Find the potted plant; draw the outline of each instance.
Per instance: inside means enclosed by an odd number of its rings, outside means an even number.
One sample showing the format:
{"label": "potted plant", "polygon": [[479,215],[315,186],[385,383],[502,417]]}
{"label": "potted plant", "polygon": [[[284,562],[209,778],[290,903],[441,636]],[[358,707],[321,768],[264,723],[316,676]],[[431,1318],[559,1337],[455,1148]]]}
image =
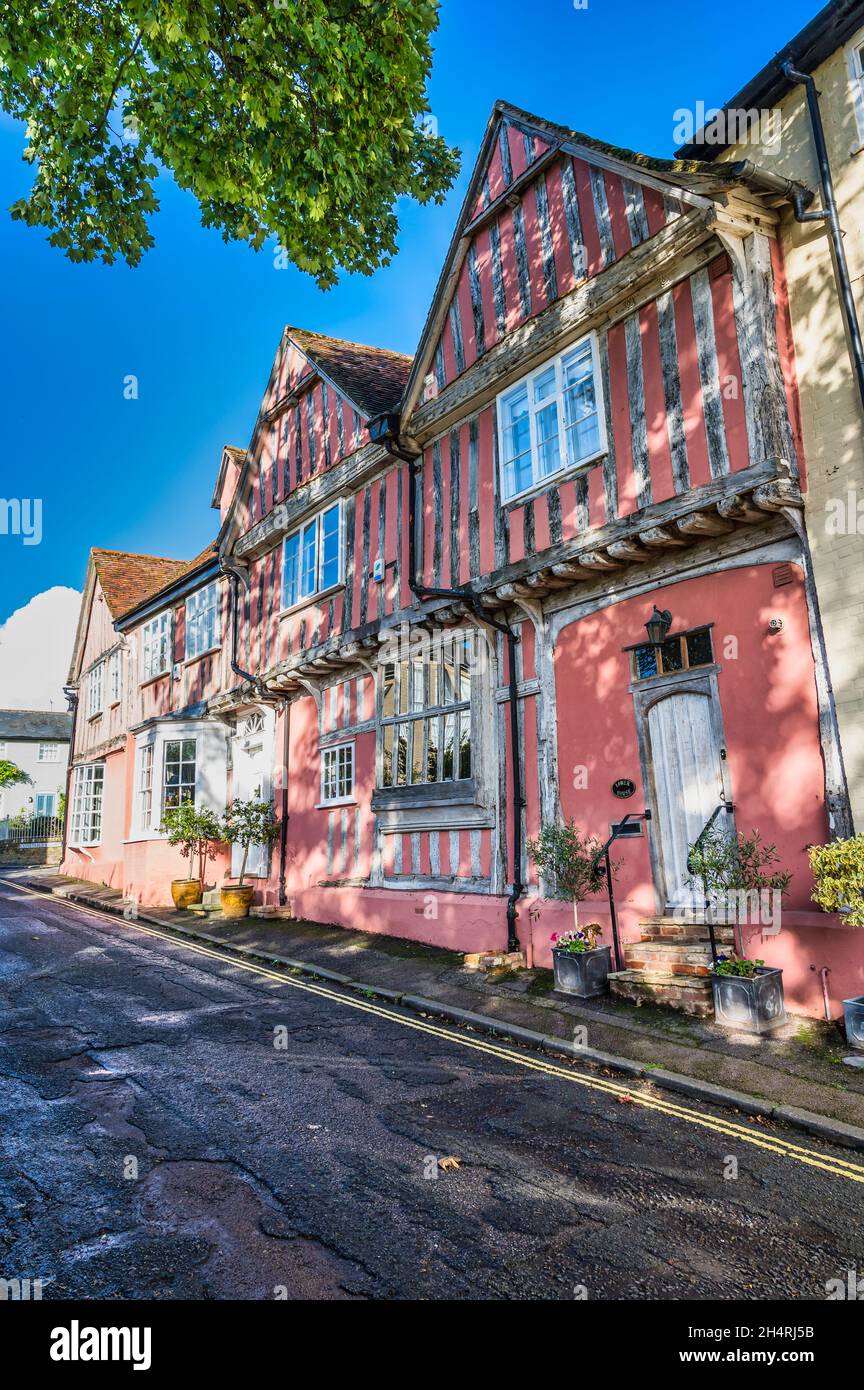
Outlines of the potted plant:
{"label": "potted plant", "polygon": [[[808,855],[814,878],[812,898],[824,911],[839,913],[845,925],[852,927],[864,927],[864,832],[852,837],[834,840],[828,844],[808,847]],[[848,1043],[854,1048],[864,1051],[864,995],[843,1001],[845,1030]]]}
{"label": "potted plant", "polygon": [[252,845],[269,845],[278,833],[279,827],[273,816],[270,803],[234,798],[227,811],[222,835],[228,842],[243,847],[240,869],[237,885],[224,885],[221,891],[221,904],[223,916],[237,918],[248,916],[255,887],[244,883],[249,851]]}
{"label": "potted plant", "polygon": [[584,998],[604,993],[608,987],[610,947],[597,945],[602,929],[596,922],[580,928],[578,920],[578,902],[603,887],[604,879],[598,865],[600,842],[594,837],[583,835],[572,821],[543,824],[538,838],[528,842],[529,853],[545,878],[548,894],[556,899],[573,902],[574,928],[566,933],[556,933],[551,937],[555,990]]}
{"label": "potted plant", "polygon": [[166,809],[159,830],[165,834],[170,845],[180,847],[181,857],[189,860],[189,875],[185,878],[172,880],[171,887],[172,900],[179,911],[202,901],[207,860],[215,858],[214,845],[224,840],[224,833],[219,819],[213,811],[206,808],[196,809],[193,803],[185,802],[180,805]]}
{"label": "potted plant", "polygon": [[782,969],[766,967],[763,959],[752,960],[733,954],[718,959],[710,975],[713,995],[716,1022],[724,1027],[757,1034],[767,1033],[786,1022]]}
{"label": "potted plant", "polygon": [[687,866],[692,875],[701,881],[707,911],[713,914],[714,920],[732,921],[736,952],[743,956],[741,934],[738,929],[750,908],[759,919],[766,906],[763,895],[784,894],[793,875],[787,871],[778,871],[771,867],[780,860],[775,845],[763,843],[759,830],[753,830],[748,837],[741,832],[733,837],[714,827],[689,847]]}

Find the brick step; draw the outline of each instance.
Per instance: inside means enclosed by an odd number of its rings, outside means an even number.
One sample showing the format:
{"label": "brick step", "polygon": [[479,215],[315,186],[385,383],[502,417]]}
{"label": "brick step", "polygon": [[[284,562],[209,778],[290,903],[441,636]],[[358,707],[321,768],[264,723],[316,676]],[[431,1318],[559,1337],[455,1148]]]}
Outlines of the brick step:
{"label": "brick step", "polygon": [[710,949],[706,943],[646,943],[627,943],[624,949],[624,956],[628,969],[646,972],[701,976],[707,975],[712,963]]}
{"label": "brick step", "polygon": [[712,1017],[714,1012],[710,981],[702,978],[659,975],[653,978],[640,971],[626,970],[608,975],[612,995],[638,1004],[647,1003],[669,1007],[693,1017]]}
{"label": "brick step", "polygon": [[[655,941],[684,942],[691,941],[710,942],[710,934],[706,924],[695,922],[675,922],[668,918],[645,919],[640,924],[640,936],[642,941]],[[734,944],[734,929],[730,926],[716,925],[715,930],[715,939],[718,944],[729,945]]]}

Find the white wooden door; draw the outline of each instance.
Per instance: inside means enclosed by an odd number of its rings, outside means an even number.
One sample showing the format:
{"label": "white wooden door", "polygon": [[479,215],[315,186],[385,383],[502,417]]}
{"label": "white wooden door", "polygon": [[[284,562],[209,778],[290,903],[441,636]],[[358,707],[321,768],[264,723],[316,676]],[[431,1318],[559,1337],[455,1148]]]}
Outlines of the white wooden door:
{"label": "white wooden door", "polygon": [[[262,801],[267,799],[266,780],[265,747],[263,737],[260,741],[245,739],[235,744],[234,767],[234,796],[242,800]],[[267,876],[267,848],[263,845],[250,845],[245,873],[250,876]],[[232,876],[237,877],[240,873],[243,851],[242,845],[234,844],[232,848]]]}
{"label": "white wooden door", "polygon": [[647,719],[656,806],[655,832],[667,911],[702,911],[704,904],[700,884],[691,885],[687,862],[688,852],[719,802],[725,800],[719,744],[710,696],[687,692],[668,695],[650,707]]}

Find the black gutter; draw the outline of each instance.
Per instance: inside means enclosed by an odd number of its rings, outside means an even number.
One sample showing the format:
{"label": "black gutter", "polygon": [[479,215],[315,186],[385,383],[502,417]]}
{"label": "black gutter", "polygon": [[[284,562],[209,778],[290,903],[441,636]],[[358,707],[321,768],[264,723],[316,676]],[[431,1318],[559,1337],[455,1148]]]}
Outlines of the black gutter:
{"label": "black gutter", "polygon": [[526,888],[521,877],[522,845],[522,811],[524,807],[523,774],[519,753],[518,684],[516,661],[516,643],[520,640],[508,623],[494,620],[480,606],[476,596],[470,588],[441,588],[425,586],[417,581],[416,544],[417,516],[416,505],[418,472],[417,463],[421,451],[406,450],[399,442],[399,416],[382,416],[368,423],[370,438],[382,443],[389,453],[407,463],[409,470],[409,536],[408,581],[410,590],[419,601],[432,598],[444,598],[458,601],[470,609],[481,624],[496,629],[506,636],[508,645],[508,677],[512,757],[513,799],[513,881],[508,895],[507,910],[507,952],[519,952],[520,946],[516,925],[518,917],[517,904]]}
{"label": "black gutter", "polygon": [[819,94],[813,77],[800,71],[788,60],[783,66],[784,73],[790,81],[805,87],[812,136],[820,175],[823,209],[805,213],[800,197],[792,199],[796,220],[800,222],[826,221],[830,231],[835,278],[861,404],[864,411],[864,346],[846,258],[833,184],[833,179],[819,104]]}
{"label": "black gutter", "polygon": [[287,900],[286,880],[288,836],[288,777],[290,746],[290,715],[291,703],[286,697],[283,701],[283,747],[281,804],[279,884],[278,893],[280,906],[285,907]]}

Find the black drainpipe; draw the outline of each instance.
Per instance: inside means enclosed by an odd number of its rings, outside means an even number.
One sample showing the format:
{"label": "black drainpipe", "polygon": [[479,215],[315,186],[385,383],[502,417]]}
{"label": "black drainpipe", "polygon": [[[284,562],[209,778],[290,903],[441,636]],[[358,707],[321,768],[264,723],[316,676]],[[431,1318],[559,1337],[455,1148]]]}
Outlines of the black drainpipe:
{"label": "black drainpipe", "polygon": [[283,771],[281,799],[279,884],[279,905],[284,906],[287,900],[286,887],[288,812],[288,767],[290,720],[290,703],[287,697],[276,696],[267,690],[262,677],[242,669],[237,660],[237,647],[239,627],[239,603],[241,578],[245,584],[246,577],[242,567],[220,552],[219,563],[221,572],[228,577],[232,592],[232,629],[230,666],[233,673],[253,685],[262,701],[275,706],[283,705]]}
{"label": "black drainpipe", "polygon": [[831,237],[835,275],[845,325],[847,332],[861,404],[864,410],[864,348],[847,263],[835,197],[832,174],[818,99],[819,95],[814,78],[796,69],[789,59],[783,65],[783,72],[789,80],[805,87],[812,135],[819,169],[824,209],[806,212],[806,195],[800,193],[793,197],[795,216],[798,222],[827,221]]}
{"label": "black drainpipe", "polygon": [[412,593],[420,600],[439,597],[457,600],[469,607],[481,624],[491,626],[506,636],[508,648],[508,674],[512,759],[513,795],[513,881],[509,892],[506,912],[508,952],[517,952],[520,948],[517,930],[517,904],[524,891],[521,875],[522,847],[522,829],[521,818],[524,802],[522,766],[519,755],[518,684],[516,664],[516,643],[520,640],[508,623],[494,620],[481,608],[473,592],[467,588],[437,588],[424,586],[417,581],[416,550],[416,525],[417,461],[421,454],[403,449],[398,442],[398,418],[384,416],[382,432],[373,435],[391,454],[407,463],[409,470],[409,533],[408,582]]}
{"label": "black drainpipe", "polygon": [[72,715],[72,724],[70,736],[69,755],[65,784],[65,802],[61,843],[61,864],[65,859],[67,847],[68,827],[71,814],[71,789],[74,766],[75,743],[79,702],[79,693],[77,689],[66,685],[64,692],[68,708]]}

